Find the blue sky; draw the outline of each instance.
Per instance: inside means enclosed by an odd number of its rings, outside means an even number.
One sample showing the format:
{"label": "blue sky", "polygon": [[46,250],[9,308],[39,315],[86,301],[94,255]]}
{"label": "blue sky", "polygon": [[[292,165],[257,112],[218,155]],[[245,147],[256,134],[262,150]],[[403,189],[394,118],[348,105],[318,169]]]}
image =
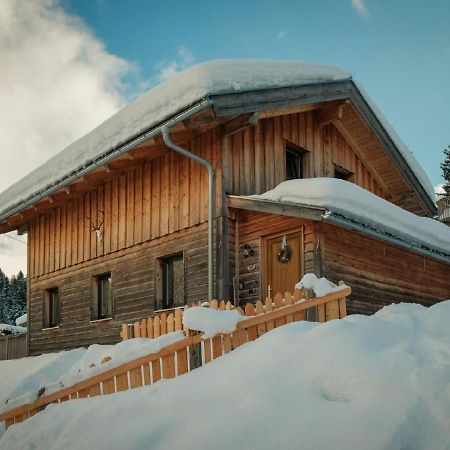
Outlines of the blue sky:
{"label": "blue sky", "polygon": [[170,66],[177,69],[196,62],[220,58],[249,58],[294,59],[331,64],[351,71],[372,97],[425,169],[433,184],[441,182],[440,164],[443,150],[450,142],[450,2],[437,0],[426,2],[416,0],[404,1],[347,0],[297,1],[196,1],[190,2],[129,0],[125,2],[104,0],[91,1],[67,0],[64,4],[68,11],[81,17],[110,52],[134,63],[139,71],[138,79],[149,82],[149,86],[157,83],[161,70]]}

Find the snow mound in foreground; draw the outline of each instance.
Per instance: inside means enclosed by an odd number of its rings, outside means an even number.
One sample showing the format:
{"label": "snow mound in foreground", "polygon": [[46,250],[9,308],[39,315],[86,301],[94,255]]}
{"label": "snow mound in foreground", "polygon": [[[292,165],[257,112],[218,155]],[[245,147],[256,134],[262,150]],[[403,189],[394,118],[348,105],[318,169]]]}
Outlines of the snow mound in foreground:
{"label": "snow mound in foreground", "polygon": [[412,449],[441,450],[450,448],[450,321],[450,300],[428,308],[410,304],[392,305],[369,317],[356,315],[322,324],[299,322],[281,327],[198,370],[172,380],[163,381],[151,386],[107,396],[72,401],[50,407],[21,424],[10,427],[0,443],[1,449],[108,449],[115,448],[140,449],[146,448],[221,449],[298,449]]}

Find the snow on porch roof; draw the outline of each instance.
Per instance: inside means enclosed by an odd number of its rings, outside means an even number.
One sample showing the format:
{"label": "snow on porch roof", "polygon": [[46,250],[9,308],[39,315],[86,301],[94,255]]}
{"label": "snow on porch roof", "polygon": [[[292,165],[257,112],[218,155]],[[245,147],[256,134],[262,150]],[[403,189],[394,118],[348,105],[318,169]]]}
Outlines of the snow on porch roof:
{"label": "snow on porch roof", "polygon": [[[71,176],[90,166],[115,150],[119,149],[142,134],[158,126],[177,114],[188,109],[209,96],[296,86],[302,86],[351,80],[351,74],[335,67],[291,61],[245,60],[220,60],[199,64],[187,69],[149,91],[118,112],[86,135],[70,145],[19,181],[0,194],[0,221],[25,208],[25,202],[33,203],[35,197],[47,195],[53,189],[68,184]],[[367,95],[358,88],[427,194],[435,202],[434,190],[426,175],[412,154],[401,141]]]}
{"label": "snow on porch roof", "polygon": [[[356,230],[366,234],[390,241],[392,243],[435,258],[450,263],[450,228],[437,220],[418,216],[403,209],[350,182],[332,178],[311,178],[313,179],[292,180],[281,183],[274,189],[263,194],[239,198],[244,200],[241,208],[277,213],[277,208],[270,210],[270,204],[278,204],[279,214],[289,215],[296,215],[313,220],[321,220]],[[267,203],[259,209],[250,205],[251,201]],[[234,202],[231,196],[230,206],[239,207],[239,200]],[[295,214],[295,208],[302,209],[299,213]],[[245,207],[245,200],[250,200],[249,204]]]}

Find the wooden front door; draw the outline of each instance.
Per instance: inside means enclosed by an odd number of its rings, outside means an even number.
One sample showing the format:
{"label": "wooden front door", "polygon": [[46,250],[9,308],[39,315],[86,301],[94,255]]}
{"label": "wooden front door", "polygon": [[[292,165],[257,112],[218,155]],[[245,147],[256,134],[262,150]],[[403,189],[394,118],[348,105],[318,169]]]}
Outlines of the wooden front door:
{"label": "wooden front door", "polygon": [[279,292],[283,294],[287,291],[293,293],[295,284],[300,280],[303,275],[303,230],[301,229],[271,236],[264,239],[265,256],[264,263],[263,296],[266,297],[269,291],[272,298]]}

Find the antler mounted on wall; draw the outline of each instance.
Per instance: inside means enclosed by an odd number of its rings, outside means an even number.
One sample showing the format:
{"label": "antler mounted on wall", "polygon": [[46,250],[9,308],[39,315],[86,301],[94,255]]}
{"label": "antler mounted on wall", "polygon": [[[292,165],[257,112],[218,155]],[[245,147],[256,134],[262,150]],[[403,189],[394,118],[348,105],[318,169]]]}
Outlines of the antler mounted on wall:
{"label": "antler mounted on wall", "polygon": [[91,217],[87,216],[86,218],[90,223],[89,228],[91,231],[95,231],[96,235],[97,241],[101,241],[103,237],[103,230],[104,216],[104,212],[100,210],[96,211],[101,214],[101,220],[100,222],[96,221],[95,224],[92,220]]}

